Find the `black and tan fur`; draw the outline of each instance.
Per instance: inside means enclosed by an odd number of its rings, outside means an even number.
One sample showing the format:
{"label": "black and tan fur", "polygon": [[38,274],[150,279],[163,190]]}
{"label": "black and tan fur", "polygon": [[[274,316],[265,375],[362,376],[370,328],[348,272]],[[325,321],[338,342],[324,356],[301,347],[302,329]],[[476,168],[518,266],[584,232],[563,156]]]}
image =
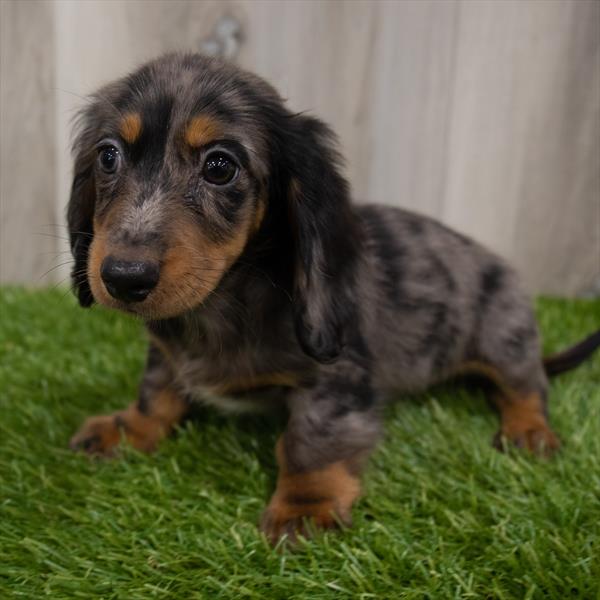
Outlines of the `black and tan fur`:
{"label": "black and tan fur", "polygon": [[[82,306],[96,302],[138,315],[146,322],[152,342],[138,400],[118,414],[88,419],[71,443],[91,453],[111,454],[123,433],[134,447],[151,451],[197,401],[240,410],[277,403],[286,405],[290,419],[276,449],[280,472],[277,489],[262,518],[262,528],[272,541],[303,529],[307,516],[324,529],[350,520],[352,503],[360,493],[360,473],[381,432],[381,407],[392,391],[416,391],[464,371],[485,374],[497,384],[495,397],[501,419],[499,437],[544,454],[560,444],[547,423],[547,380],[531,305],[511,268],[474,242],[427,218],[397,208],[352,205],[331,131],[316,118],[290,113],[269,84],[230,65],[196,55],[166,55],[99,91],[82,113],[75,145],[75,171],[68,216],[74,260],[73,281]],[[109,261],[118,261],[119,269],[150,269],[157,278],[148,294],[133,302],[108,289],[105,273]],[[227,157],[237,172],[232,181],[220,186],[204,178],[203,163],[216,151]],[[598,334],[552,365],[579,363],[600,341]],[[108,146],[119,154],[115,173],[105,173],[99,158]]]}

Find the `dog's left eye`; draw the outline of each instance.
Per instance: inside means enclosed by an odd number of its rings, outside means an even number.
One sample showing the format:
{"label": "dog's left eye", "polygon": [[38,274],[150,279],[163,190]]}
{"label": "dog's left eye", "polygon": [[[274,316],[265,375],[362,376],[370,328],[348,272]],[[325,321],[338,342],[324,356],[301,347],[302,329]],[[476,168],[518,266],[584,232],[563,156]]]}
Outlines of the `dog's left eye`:
{"label": "dog's left eye", "polygon": [[204,179],[210,183],[216,185],[224,185],[232,181],[238,171],[237,165],[226,155],[220,152],[215,152],[208,156],[204,164],[202,172]]}
{"label": "dog's left eye", "polygon": [[118,169],[120,158],[120,152],[114,145],[108,145],[100,149],[98,156],[99,165],[104,172],[110,174],[114,173]]}

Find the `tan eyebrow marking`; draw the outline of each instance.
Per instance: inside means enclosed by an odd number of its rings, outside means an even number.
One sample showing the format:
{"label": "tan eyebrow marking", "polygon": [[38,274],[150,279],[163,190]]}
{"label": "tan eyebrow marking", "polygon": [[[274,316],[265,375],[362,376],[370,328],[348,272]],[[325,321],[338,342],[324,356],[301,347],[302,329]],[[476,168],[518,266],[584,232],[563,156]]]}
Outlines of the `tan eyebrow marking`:
{"label": "tan eyebrow marking", "polygon": [[142,128],[142,124],[140,115],[136,113],[128,113],[123,118],[120,124],[119,132],[122,137],[127,143],[132,144],[138,139]]}
{"label": "tan eyebrow marking", "polygon": [[217,120],[207,115],[199,115],[192,118],[188,124],[185,131],[184,136],[186,143],[192,147],[198,147],[214,140],[222,136],[223,131],[222,126]]}

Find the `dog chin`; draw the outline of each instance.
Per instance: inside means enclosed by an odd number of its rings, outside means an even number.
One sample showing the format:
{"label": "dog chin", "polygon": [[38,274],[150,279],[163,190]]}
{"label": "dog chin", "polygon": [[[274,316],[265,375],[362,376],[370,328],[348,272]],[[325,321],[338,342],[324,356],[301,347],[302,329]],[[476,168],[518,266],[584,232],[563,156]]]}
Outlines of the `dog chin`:
{"label": "dog chin", "polygon": [[141,306],[136,306],[135,304],[123,302],[101,294],[93,294],[96,303],[101,306],[117,311],[140,316],[143,311]]}
{"label": "dog chin", "polygon": [[204,299],[198,302],[182,306],[165,306],[158,302],[153,301],[151,296],[145,301],[134,303],[129,303],[109,298],[96,299],[97,303],[108,308],[131,315],[135,316],[145,321],[156,321],[175,318],[179,317],[201,307]]}

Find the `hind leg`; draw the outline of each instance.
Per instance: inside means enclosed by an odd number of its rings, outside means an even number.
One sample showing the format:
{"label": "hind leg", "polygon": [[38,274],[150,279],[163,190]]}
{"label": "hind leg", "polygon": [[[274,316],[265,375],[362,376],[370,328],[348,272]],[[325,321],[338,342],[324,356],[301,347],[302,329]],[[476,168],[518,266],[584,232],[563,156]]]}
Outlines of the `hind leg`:
{"label": "hind leg", "polygon": [[484,269],[481,279],[481,287],[476,315],[475,334],[472,339],[468,353],[474,360],[467,364],[467,370],[477,372],[493,380],[498,390],[492,397],[500,413],[500,430],[496,436],[494,446],[503,449],[503,440],[536,453],[548,454],[559,447],[559,441],[549,426],[546,402],[548,383],[542,362],[538,331],[530,300],[521,291],[517,276],[513,271],[501,264],[496,264]]}
{"label": "hind leg", "polygon": [[502,450],[505,442],[511,443],[517,447],[526,449],[536,454],[546,456],[558,449],[560,444],[557,437],[549,426],[545,404],[545,395],[538,392],[515,392],[508,394],[503,390],[495,395],[493,399],[500,412],[500,429],[496,435],[493,444],[497,449]]}
{"label": "hind leg", "polygon": [[[495,382],[496,388],[490,397],[499,411],[500,419],[500,428],[494,437],[493,446],[499,450],[503,450],[507,442],[519,448],[523,448],[540,455],[548,455],[559,448],[560,444],[557,437],[549,425],[546,401],[546,386],[542,384],[513,387],[510,383],[511,377],[504,374],[496,367],[488,363],[472,361],[464,364],[460,372],[482,375]],[[541,373],[533,379],[544,380],[545,376]]]}

